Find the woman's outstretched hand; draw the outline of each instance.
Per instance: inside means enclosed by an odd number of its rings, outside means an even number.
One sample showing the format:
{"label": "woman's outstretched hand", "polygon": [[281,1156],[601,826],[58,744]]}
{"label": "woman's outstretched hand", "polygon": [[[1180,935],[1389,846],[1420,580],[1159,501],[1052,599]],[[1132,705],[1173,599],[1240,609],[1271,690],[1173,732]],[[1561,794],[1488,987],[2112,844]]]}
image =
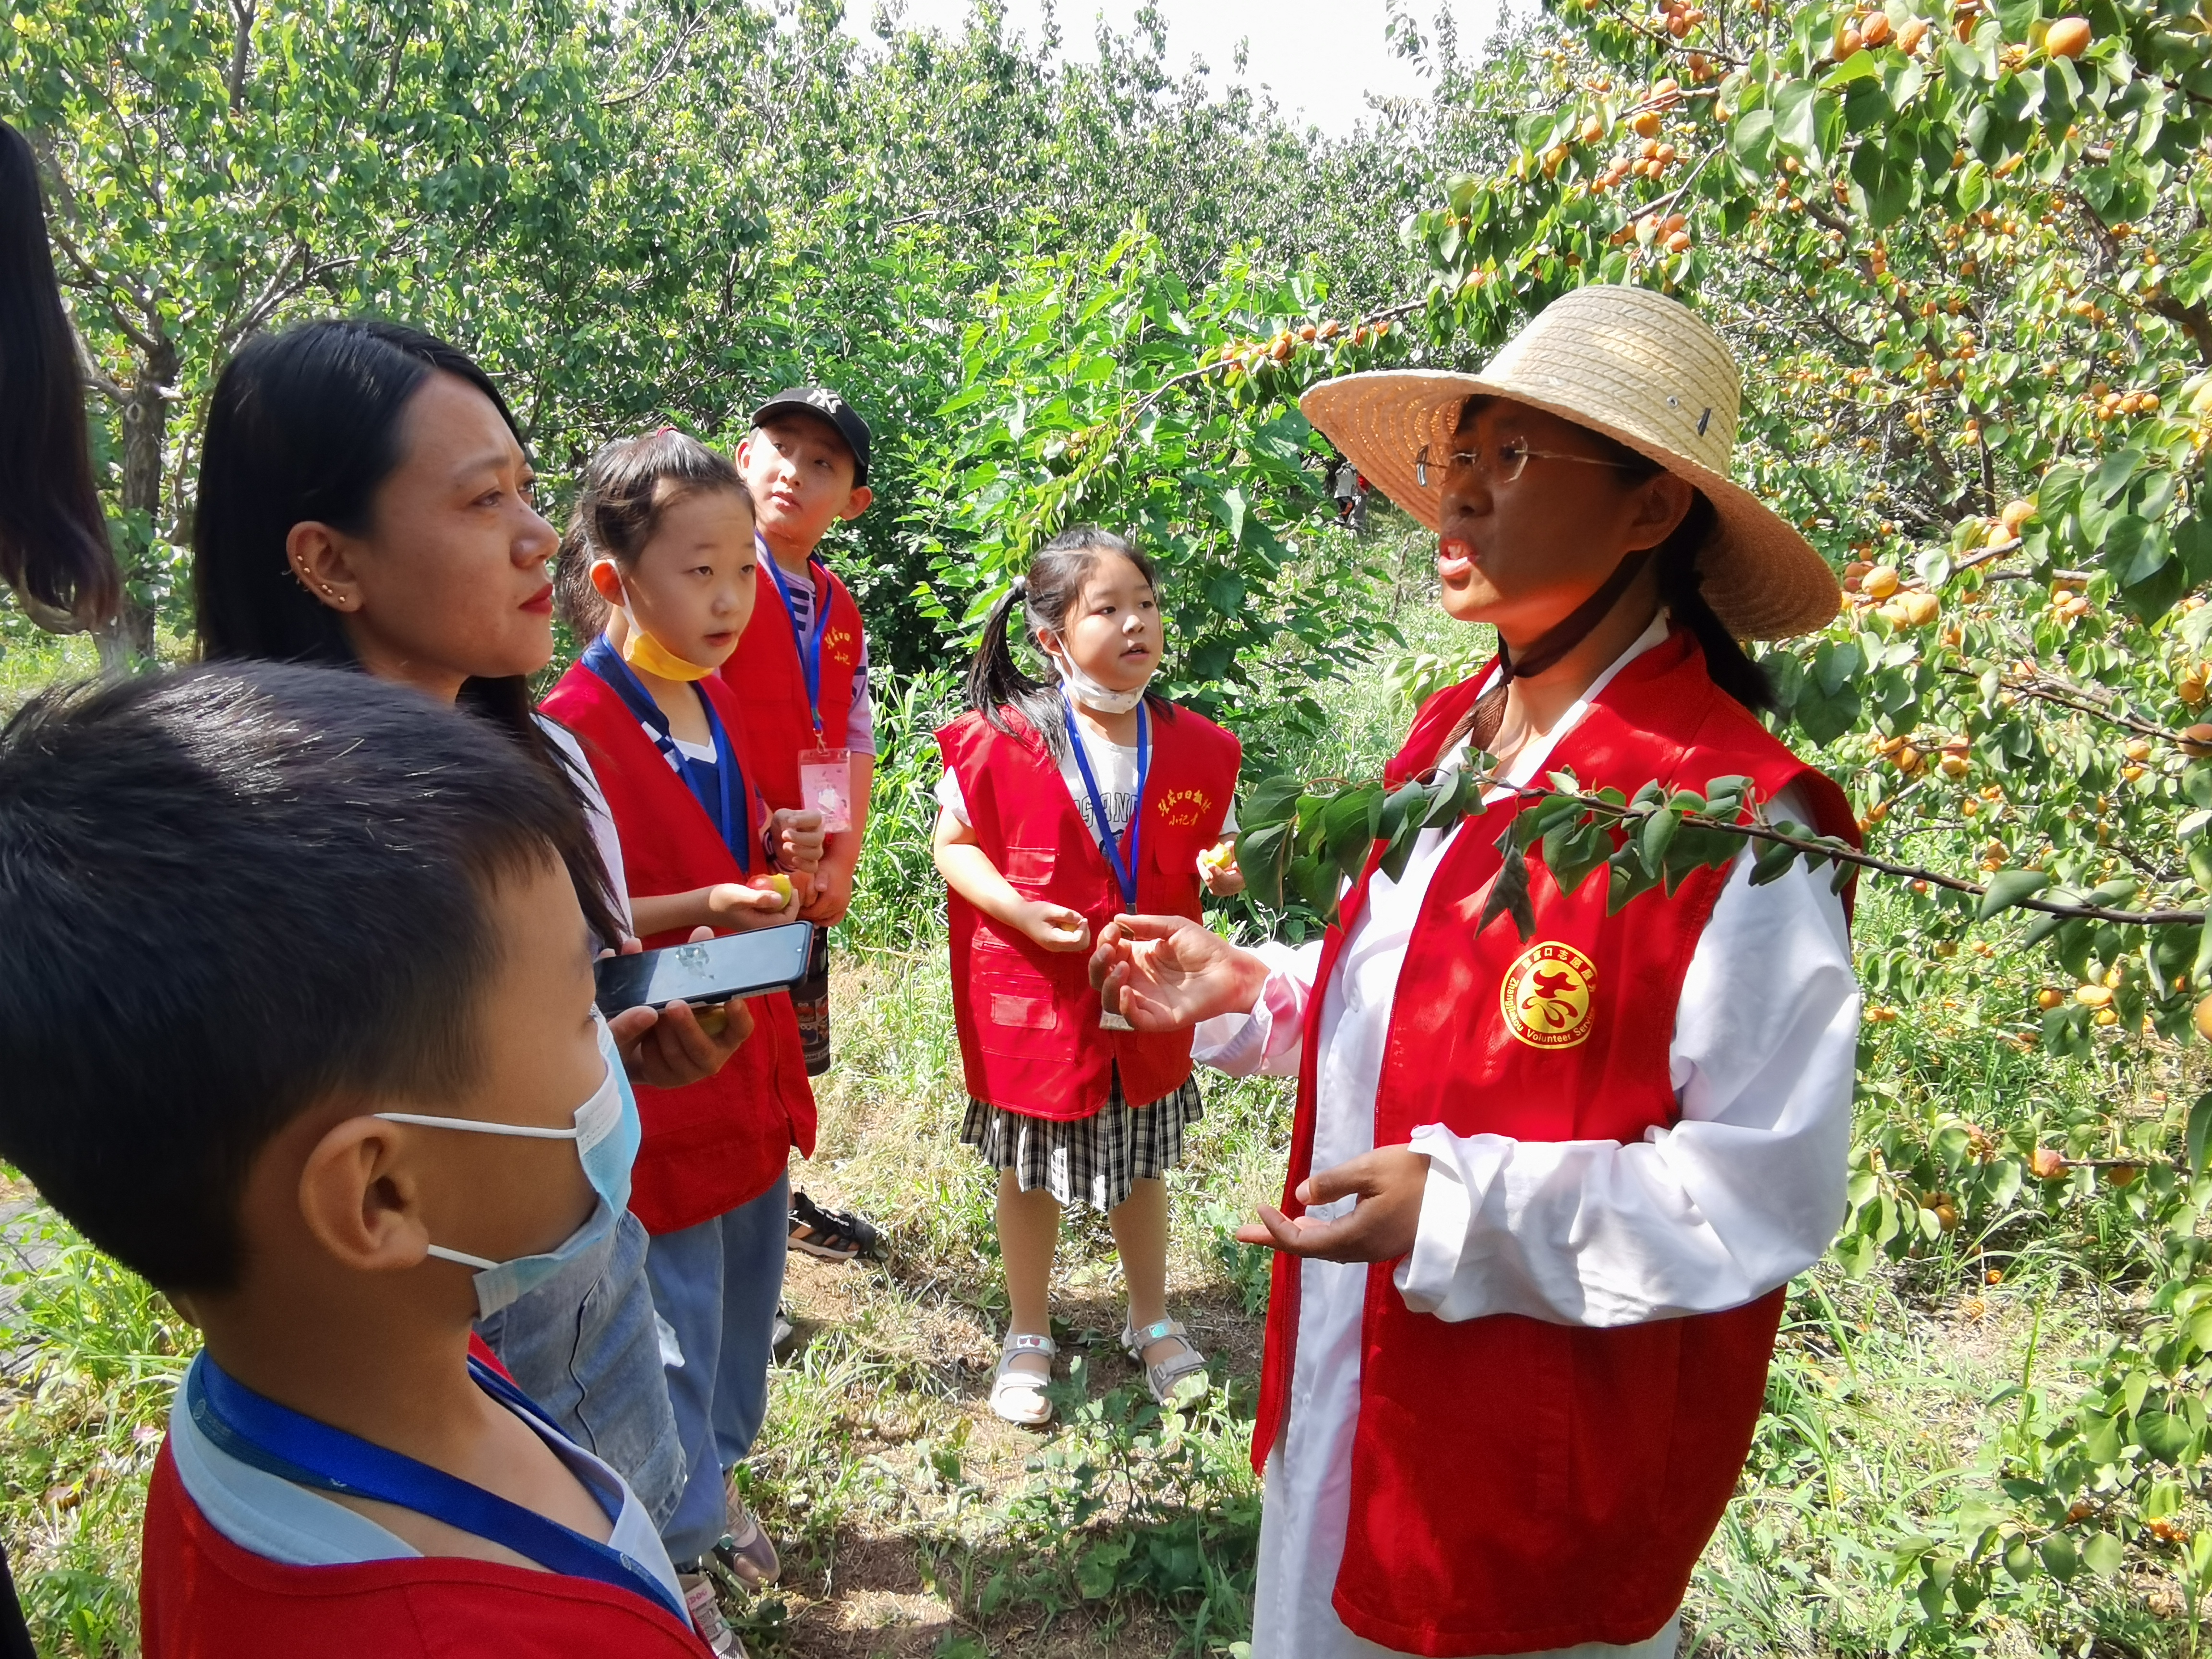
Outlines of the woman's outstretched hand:
{"label": "woman's outstretched hand", "polygon": [[1335,1220],[1321,1220],[1306,1214],[1292,1219],[1271,1206],[1259,1206],[1260,1223],[1242,1225],[1235,1236],[1240,1243],[1267,1246],[1291,1255],[1342,1262],[1395,1261],[1409,1254],[1415,1242],[1430,1158],[1401,1146],[1380,1148],[1310,1176],[1296,1188],[1299,1202],[1315,1206],[1356,1194],[1358,1201],[1349,1213]]}
{"label": "woman's outstretched hand", "polygon": [[1183,1030],[1206,1018],[1225,1013],[1250,1012],[1258,1003],[1269,971],[1263,958],[1228,942],[1195,921],[1182,917],[1119,915],[1101,930],[1090,964],[1090,976],[1109,1010],[1117,1009],[1139,1031]]}

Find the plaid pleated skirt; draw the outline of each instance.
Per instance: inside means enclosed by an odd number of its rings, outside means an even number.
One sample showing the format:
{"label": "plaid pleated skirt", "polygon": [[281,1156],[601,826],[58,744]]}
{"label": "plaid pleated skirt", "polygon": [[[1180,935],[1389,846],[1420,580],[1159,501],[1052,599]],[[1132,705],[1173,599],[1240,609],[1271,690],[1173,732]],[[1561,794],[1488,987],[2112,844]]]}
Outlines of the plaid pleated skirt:
{"label": "plaid pleated skirt", "polygon": [[1167,1097],[1133,1108],[1123,1097],[1117,1069],[1106,1104],[1091,1117],[1065,1121],[1039,1119],[970,1097],[959,1139],[995,1168],[1014,1170],[1021,1191],[1046,1188],[1060,1205],[1080,1204],[1105,1213],[1128,1198],[1134,1180],[1156,1177],[1181,1164],[1185,1128],[1203,1116],[1203,1100],[1194,1075]]}

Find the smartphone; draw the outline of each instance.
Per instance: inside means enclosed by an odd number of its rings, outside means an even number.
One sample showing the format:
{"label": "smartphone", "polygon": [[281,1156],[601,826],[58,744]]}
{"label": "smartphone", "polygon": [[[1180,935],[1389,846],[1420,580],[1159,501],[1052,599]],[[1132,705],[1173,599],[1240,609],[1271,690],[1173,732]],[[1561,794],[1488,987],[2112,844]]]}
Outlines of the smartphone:
{"label": "smartphone", "polygon": [[599,958],[595,966],[598,1007],[608,1017],[638,1006],[663,1006],[674,1000],[701,1007],[760,994],[796,983],[805,974],[812,941],[813,924],[800,921],[635,954]]}

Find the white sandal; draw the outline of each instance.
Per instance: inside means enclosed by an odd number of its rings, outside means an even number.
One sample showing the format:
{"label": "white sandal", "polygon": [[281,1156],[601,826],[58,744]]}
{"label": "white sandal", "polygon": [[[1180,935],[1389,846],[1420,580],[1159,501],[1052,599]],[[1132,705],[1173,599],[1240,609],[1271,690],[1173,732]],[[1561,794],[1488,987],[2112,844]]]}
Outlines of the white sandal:
{"label": "white sandal", "polygon": [[[1202,1397],[1211,1388],[1205,1358],[1188,1339],[1187,1329],[1178,1320],[1163,1319],[1138,1330],[1126,1325],[1121,1340],[1126,1354],[1141,1369],[1153,1400],[1163,1407],[1189,1404]],[[1143,1351],[1152,1343],[1173,1338],[1182,1343],[1181,1351],[1156,1364],[1146,1364]]]}
{"label": "white sandal", "polygon": [[[1049,1382],[1050,1362],[1057,1355],[1057,1344],[1048,1336],[1014,1333],[1005,1339],[988,1401],[994,1413],[1004,1420],[1023,1426],[1038,1426],[1050,1419],[1054,1408],[1044,1390]],[[1014,1358],[1030,1352],[1043,1354],[1048,1363],[1045,1373],[1011,1368]]]}

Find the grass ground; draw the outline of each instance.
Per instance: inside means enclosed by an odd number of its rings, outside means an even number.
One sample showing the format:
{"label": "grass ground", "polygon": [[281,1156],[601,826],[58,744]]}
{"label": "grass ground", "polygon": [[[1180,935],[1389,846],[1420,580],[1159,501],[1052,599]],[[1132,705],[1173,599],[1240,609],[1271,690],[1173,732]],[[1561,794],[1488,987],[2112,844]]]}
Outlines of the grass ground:
{"label": "grass ground", "polygon": [[[1164,1419],[1144,1401],[1113,1340],[1123,1315],[1117,1266],[1103,1224],[1069,1223],[1055,1282],[1056,1328],[1066,1354],[1058,1425],[1042,1435],[998,1423],[983,1403],[1004,1313],[986,1172],[956,1140],[963,1097],[922,833],[933,769],[921,743],[939,689],[921,684],[896,698],[866,889],[836,963],[836,1067],[824,1083],[820,1148],[795,1178],[818,1198],[867,1212],[887,1236],[883,1260],[842,1267],[795,1261],[788,1281],[800,1341],[778,1372],[752,1474],[756,1503],[785,1549],[784,1583],[743,1609],[753,1651],[800,1659],[1235,1653],[1246,1633],[1259,1496],[1245,1455],[1265,1290],[1261,1263],[1226,1233],[1279,1180],[1291,1104],[1281,1084],[1217,1082],[1173,1191],[1172,1297],[1226,1385],[1191,1419]],[[1698,1570],[1688,1611],[1698,1653],[1708,1656],[2177,1654],[2187,1650],[2179,1591],[2148,1556],[2113,1579],[2007,1585],[1970,1617],[1929,1620],[1897,1553],[1900,1542],[1947,1523],[1991,1488],[2015,1384],[2072,1388],[2073,1366],[2139,1316],[2145,1280],[2122,1199],[2106,1196],[2053,1211],[2014,1208],[1851,1280],[1831,1261],[1794,1285],[1767,1405],[1740,1496]],[[143,1285],[72,1239],[20,1185],[0,1194],[19,1267],[8,1285],[10,1367],[0,1412],[0,1522],[46,1651],[89,1656],[133,1650],[136,1518],[163,1413],[192,1337]],[[1954,986],[1869,1033],[1862,1058],[1862,1137],[1928,1135],[1951,1116],[1986,1127],[2170,1116],[2196,1077],[2173,1050],[2065,1062],[2023,1050],[1978,1009],[2026,1006],[2033,966],[2004,952],[1967,961]],[[1371,767],[1405,720],[1405,688],[1457,652],[1444,626],[1409,611],[1404,672],[1364,673],[1330,699],[1330,728],[1301,756],[1311,773]],[[87,654],[80,644],[0,655],[0,708]],[[1863,958],[1910,946],[1908,911],[1877,892],[1860,914]]]}

